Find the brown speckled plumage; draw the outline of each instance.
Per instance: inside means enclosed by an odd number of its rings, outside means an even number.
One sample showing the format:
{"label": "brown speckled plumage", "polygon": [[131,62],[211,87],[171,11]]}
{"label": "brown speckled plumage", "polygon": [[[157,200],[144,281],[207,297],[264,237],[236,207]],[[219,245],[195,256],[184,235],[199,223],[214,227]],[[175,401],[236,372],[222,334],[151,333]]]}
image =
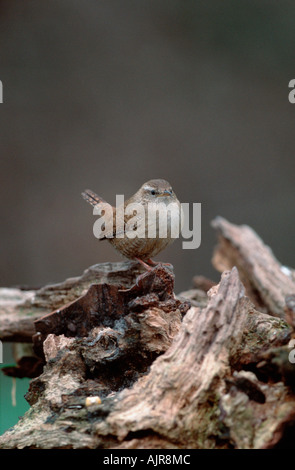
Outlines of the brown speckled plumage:
{"label": "brown speckled plumage", "polygon": [[[140,189],[129,199],[124,204],[124,211],[128,205],[135,203],[141,204],[144,208],[145,219],[138,214],[124,215],[124,232],[120,234],[123,238],[116,237],[116,208],[113,208],[113,231],[104,233],[101,239],[106,239],[124,256],[131,259],[136,259],[147,267],[146,262],[154,264],[151,258],[155,256],[175,240],[171,235],[171,223],[175,224],[180,227],[180,204],[169,183],[163,179],[155,179],[144,183]],[[168,217],[168,229],[166,238],[159,238],[159,227],[157,226],[155,238],[148,238],[147,210],[148,206],[154,210],[158,210],[160,202],[166,206],[173,203],[176,210],[176,214],[175,218]],[[85,190],[82,194],[83,198],[89,203],[95,207],[106,202],[103,199],[91,190]],[[129,238],[126,234],[133,230],[132,227],[138,228],[142,227],[146,234],[145,238]],[[130,230],[126,224],[132,219],[132,226]],[[145,227],[141,226],[144,222]],[[160,217],[157,216],[157,222]]]}

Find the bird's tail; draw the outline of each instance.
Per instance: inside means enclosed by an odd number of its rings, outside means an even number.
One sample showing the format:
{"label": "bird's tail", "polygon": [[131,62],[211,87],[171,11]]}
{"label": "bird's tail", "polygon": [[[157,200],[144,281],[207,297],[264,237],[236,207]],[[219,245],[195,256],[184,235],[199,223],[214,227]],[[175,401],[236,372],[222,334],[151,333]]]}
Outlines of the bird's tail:
{"label": "bird's tail", "polygon": [[91,190],[87,189],[85,191],[81,193],[83,198],[90,204],[95,207],[97,204],[101,203],[105,203],[106,201]]}

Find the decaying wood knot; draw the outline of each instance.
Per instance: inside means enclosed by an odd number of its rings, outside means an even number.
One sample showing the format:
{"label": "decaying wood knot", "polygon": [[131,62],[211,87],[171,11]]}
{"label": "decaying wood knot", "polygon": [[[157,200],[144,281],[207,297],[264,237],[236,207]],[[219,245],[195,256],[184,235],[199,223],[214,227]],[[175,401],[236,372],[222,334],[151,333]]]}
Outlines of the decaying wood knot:
{"label": "decaying wood knot", "polygon": [[[35,321],[36,333],[33,337],[36,353],[50,364],[58,358],[62,367],[69,367],[69,358],[77,355],[82,358],[86,369],[86,376],[93,381],[99,380],[99,391],[104,396],[113,391],[132,384],[141,374],[145,373],[156,357],[167,350],[180,329],[182,317],[190,307],[190,303],[187,299],[179,300],[174,294],[174,275],[169,269],[159,264],[145,276],[139,285],[135,284],[126,289],[122,284],[94,284],[90,286],[86,293],[75,300]],[[64,356],[64,363],[62,359],[67,350],[69,355]]]}
{"label": "decaying wood knot", "polygon": [[63,334],[70,337],[76,336],[81,337],[86,336],[91,329],[98,326],[109,327],[113,328],[121,319],[130,314],[143,312],[151,308],[162,310],[168,313],[177,310],[184,314],[190,306],[189,300],[179,301],[174,294],[174,276],[171,271],[160,265],[149,271],[139,286],[135,284],[128,290],[121,288],[121,285],[111,284],[93,284],[84,295],[60,308],[40,318],[35,321],[36,337],[40,343],[40,337],[52,333],[58,335]]}

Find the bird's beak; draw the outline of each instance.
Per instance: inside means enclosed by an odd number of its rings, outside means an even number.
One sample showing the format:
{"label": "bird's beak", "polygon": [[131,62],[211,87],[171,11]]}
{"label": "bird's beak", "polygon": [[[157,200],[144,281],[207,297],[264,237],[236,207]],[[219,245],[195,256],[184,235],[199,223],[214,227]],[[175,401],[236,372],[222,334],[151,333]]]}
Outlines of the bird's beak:
{"label": "bird's beak", "polygon": [[158,194],[158,197],[163,197],[170,196],[172,195],[172,191],[166,190],[165,189],[162,193]]}

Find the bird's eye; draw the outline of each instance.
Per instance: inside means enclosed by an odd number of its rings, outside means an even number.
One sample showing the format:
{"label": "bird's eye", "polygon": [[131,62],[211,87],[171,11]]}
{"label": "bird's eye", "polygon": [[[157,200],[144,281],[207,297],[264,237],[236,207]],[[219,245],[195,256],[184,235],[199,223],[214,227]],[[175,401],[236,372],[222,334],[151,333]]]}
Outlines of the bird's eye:
{"label": "bird's eye", "polygon": [[156,194],[156,191],[155,190],[151,190],[151,194],[154,195]]}

